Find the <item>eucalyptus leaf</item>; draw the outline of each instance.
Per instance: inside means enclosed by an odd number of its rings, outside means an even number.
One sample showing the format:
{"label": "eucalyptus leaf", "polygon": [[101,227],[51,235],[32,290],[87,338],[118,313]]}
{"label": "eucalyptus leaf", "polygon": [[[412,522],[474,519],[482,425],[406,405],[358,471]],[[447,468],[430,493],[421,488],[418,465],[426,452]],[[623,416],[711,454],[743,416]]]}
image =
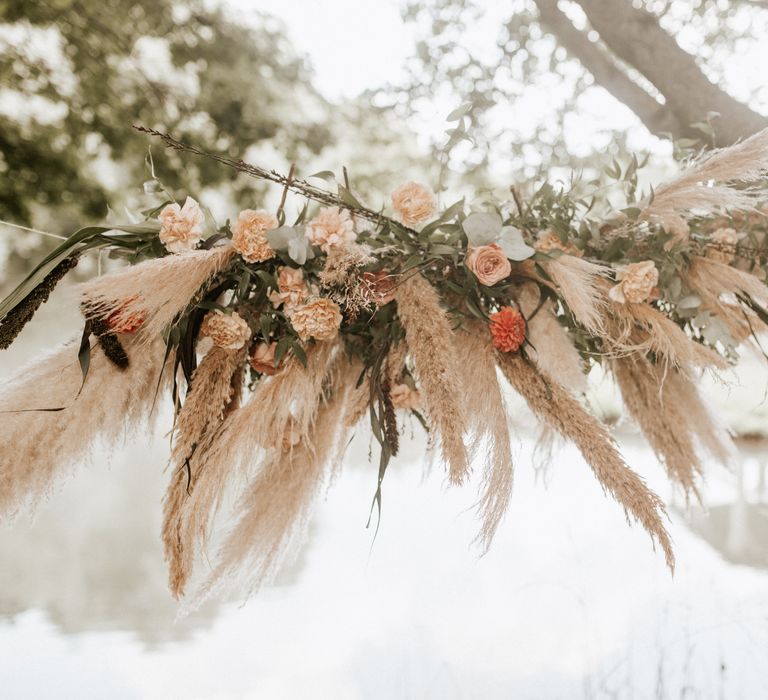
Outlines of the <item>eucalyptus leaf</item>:
{"label": "eucalyptus leaf", "polygon": [[522,232],[517,228],[510,226],[504,226],[498,239],[498,243],[502,250],[508,258],[514,261],[520,261],[525,260],[533,256],[536,252],[534,248],[526,244],[523,238]]}
{"label": "eucalyptus leaf", "polygon": [[467,216],[461,224],[467,236],[470,246],[476,247],[489,244],[494,242],[500,234],[502,227],[502,220],[498,213],[494,212],[476,212]]}

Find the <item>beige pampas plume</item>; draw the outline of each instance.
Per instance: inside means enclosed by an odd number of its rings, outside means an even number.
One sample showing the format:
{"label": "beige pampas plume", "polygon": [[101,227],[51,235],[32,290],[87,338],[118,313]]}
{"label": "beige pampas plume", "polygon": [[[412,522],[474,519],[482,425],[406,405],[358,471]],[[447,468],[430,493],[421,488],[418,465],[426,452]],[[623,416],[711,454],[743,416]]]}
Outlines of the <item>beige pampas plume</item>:
{"label": "beige pampas plume", "polygon": [[646,303],[619,303],[611,302],[609,319],[606,339],[608,351],[615,355],[644,355],[650,352],[658,355],[674,367],[698,366],[724,368],[728,363],[715,351],[693,340],[675,323],[658,310]]}
{"label": "beige pampas plume", "polygon": [[476,540],[479,544],[483,553],[487,552],[499,524],[509,505],[513,483],[513,465],[507,412],[499,384],[494,353],[488,329],[481,323],[473,321],[465,323],[465,328],[456,331],[455,340],[461,366],[468,368],[464,375],[463,392],[473,457],[484,461],[482,490],[478,507],[483,523]]}
{"label": "beige pampas plume", "polygon": [[399,318],[405,331],[408,351],[419,386],[428,424],[440,441],[443,459],[448,467],[450,480],[455,484],[461,484],[467,476],[469,465],[466,448],[463,441],[466,423],[460,392],[462,384],[462,375],[453,344],[453,335],[448,317],[440,305],[439,296],[430,283],[420,274],[413,274],[397,287],[396,298]]}
{"label": "beige pampas plume", "polygon": [[233,378],[244,361],[244,350],[228,350],[213,346],[193,374],[191,386],[177,419],[175,427],[175,441],[171,458],[172,472],[164,502],[164,515],[162,535],[166,559],[169,565],[170,587],[173,594],[177,598],[183,595],[183,586],[191,570],[193,552],[183,546],[181,533],[184,505],[193,488],[191,460],[197,448],[203,452],[223,420],[226,411],[235,394]]}
{"label": "beige pampas plume", "polygon": [[307,348],[307,368],[295,358],[289,359],[278,374],[261,380],[245,405],[228,413],[223,424],[190,459],[191,481],[190,492],[182,500],[180,512],[175,516],[176,530],[170,543],[178,550],[177,569],[170,572],[175,592],[183,591],[191,573],[195,553],[204,547],[208,539],[211,523],[228,486],[238,486],[262,461],[268,461],[271,455],[282,450],[284,440],[301,444],[306,440],[314,420],[322,386],[329,370],[336,346],[336,342],[320,342]]}
{"label": "beige pampas plume", "polygon": [[568,332],[558,321],[555,315],[553,303],[549,300],[540,305],[541,294],[538,284],[526,283],[520,289],[517,299],[527,324],[526,337],[532,347],[530,353],[538,368],[546,375],[554,379],[571,391],[576,393],[583,392],[586,387],[586,378],[582,366],[581,357],[568,336]]}
{"label": "beige pampas plume", "polygon": [[604,333],[603,311],[607,303],[603,291],[604,279],[608,271],[607,267],[590,262],[577,257],[565,254],[555,259],[541,264],[555,283],[574,317],[591,334],[599,336]]}
{"label": "beige pampas plume", "polygon": [[[149,429],[149,419],[156,393],[164,390],[166,384],[160,382],[164,351],[163,342],[158,340],[151,345],[138,347],[135,342],[125,342],[125,348],[131,360],[129,368],[122,370],[115,367],[97,346],[92,348],[87,379],[79,395],[82,379],[77,344],[71,343],[35,359],[0,387],[0,423],[0,443],[9,447],[0,454],[0,515],[14,515],[22,506],[35,506],[72,467],[89,456],[93,447],[108,449],[138,429]],[[64,407],[62,411],[42,411],[38,409],[52,409]]]}
{"label": "beige pampas plume", "polygon": [[752,274],[735,268],[721,262],[702,257],[694,256],[685,275],[686,282],[702,299],[702,308],[712,311],[725,323],[734,339],[738,341],[747,338],[752,331],[766,330],[766,326],[754,312],[735,302],[734,295],[748,296],[765,309],[768,305],[768,287]]}
{"label": "beige pampas plume", "polygon": [[616,358],[612,364],[613,372],[619,386],[625,404],[631,415],[640,427],[657,456],[664,462],[670,477],[682,487],[687,499],[692,492],[699,499],[697,481],[702,472],[701,460],[696,450],[696,438],[717,458],[724,462],[729,461],[730,453],[727,445],[729,441],[722,427],[716,425],[703,403],[689,376],[673,369],[667,370],[659,364],[654,365],[642,356]]}
{"label": "beige pampas plume", "polygon": [[624,461],[606,427],[590,414],[560,385],[544,378],[529,361],[517,354],[497,353],[497,361],[503,373],[516,391],[523,397],[534,414],[576,445],[592,469],[604,490],[622,505],[628,518],[632,516],[641,523],[654,541],[658,542],[665,554],[667,565],[674,571],[674,557],[670,539],[662,520],[666,512],[662,501]]}
{"label": "beige pampas plume", "polygon": [[287,555],[294,553],[305,537],[307,525],[315,502],[329,476],[330,466],[339,459],[347,432],[342,420],[352,391],[359,375],[359,365],[348,361],[344,354],[339,352],[327,377],[326,386],[317,394],[316,417],[306,438],[291,449],[275,451],[255,477],[240,501],[238,520],[221,547],[213,571],[192,601],[192,606],[198,605],[216,589],[236,583],[234,576],[240,570],[247,577],[250,591],[255,591],[275,575]]}
{"label": "beige pampas plume", "polygon": [[[755,207],[759,190],[743,188],[743,183],[753,183],[765,177],[768,172],[768,128],[741,142],[725,148],[712,151],[695,161],[675,179],[657,189],[651,201],[641,207],[640,219],[665,224],[670,221],[673,227],[684,217],[693,212],[697,214],[710,214],[725,210],[750,210]],[[739,183],[738,188],[725,183]]]}
{"label": "beige pampas plume", "polygon": [[118,324],[124,321],[129,323],[134,319],[144,319],[137,337],[148,339],[158,336],[187,306],[201,287],[229,264],[236,254],[231,244],[209,250],[197,250],[146,261],[111,274],[100,276],[82,285],[83,302],[93,313],[111,317]]}

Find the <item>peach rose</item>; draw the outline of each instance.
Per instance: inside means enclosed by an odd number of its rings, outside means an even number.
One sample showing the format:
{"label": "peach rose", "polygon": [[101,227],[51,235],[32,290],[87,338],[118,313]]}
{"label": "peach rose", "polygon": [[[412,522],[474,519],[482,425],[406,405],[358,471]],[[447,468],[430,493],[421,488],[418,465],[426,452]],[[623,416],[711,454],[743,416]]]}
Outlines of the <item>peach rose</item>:
{"label": "peach rose", "polygon": [[397,214],[405,225],[411,227],[431,217],[436,212],[437,204],[434,192],[427,186],[414,182],[408,182],[394,189],[391,195],[393,206]]}
{"label": "peach rose", "polygon": [[176,203],[169,204],[164,207],[158,217],[161,223],[161,229],[159,233],[160,240],[168,251],[172,253],[180,253],[194,249],[202,236],[202,228],[204,221],[204,215],[198,203],[192,197],[187,197],[182,208]]}
{"label": "peach rose", "polygon": [[217,347],[229,350],[236,350],[242,348],[251,336],[251,331],[246,321],[235,312],[229,315],[216,311],[211,311],[205,317],[201,326],[200,333],[204,336],[210,338]]}
{"label": "peach rose", "polygon": [[334,338],[338,333],[342,320],[342,316],[339,306],[330,299],[321,297],[313,300],[295,309],[290,316],[290,321],[300,338],[305,341],[312,337],[318,340],[328,340]]}
{"label": "peach rose", "polygon": [[649,260],[638,263],[632,263],[618,270],[616,276],[617,284],[608,291],[611,299],[619,303],[643,303],[651,297],[658,282],[659,274],[654,262]]}
{"label": "peach rose", "polygon": [[491,286],[511,275],[511,264],[499,244],[494,243],[469,249],[464,262],[466,266],[476,277],[481,284]]}
{"label": "peach rose", "polygon": [[356,235],[354,228],[354,223],[348,211],[335,207],[329,207],[322,210],[307,224],[306,235],[312,244],[318,246],[327,254],[333,248],[356,240]]}
{"label": "peach rose", "polygon": [[308,298],[309,292],[302,270],[285,266],[281,266],[278,270],[277,280],[278,290],[270,292],[269,299],[276,308],[285,303],[285,311],[289,312]]}
{"label": "peach rose", "polygon": [[[735,252],[739,237],[735,229],[731,228],[719,228],[710,235],[710,241],[717,245],[712,247],[708,247],[706,253],[706,257],[727,264],[729,264],[735,260]],[[716,247],[721,245],[723,247]]]}
{"label": "peach rose", "polygon": [[251,365],[255,371],[267,375],[273,375],[277,373],[278,369],[275,365],[275,354],[277,346],[277,342],[259,342],[252,351],[249,360]]}
{"label": "peach rose", "polygon": [[278,222],[275,216],[263,209],[255,210],[247,209],[240,212],[236,221],[232,226],[233,237],[232,241],[234,249],[248,262],[253,263],[262,262],[274,257],[275,253],[268,243],[266,236],[267,232],[278,227]]}
{"label": "peach rose", "polygon": [[402,383],[393,385],[390,391],[390,397],[394,407],[403,409],[418,410],[420,407],[420,398],[419,393],[407,384]]}

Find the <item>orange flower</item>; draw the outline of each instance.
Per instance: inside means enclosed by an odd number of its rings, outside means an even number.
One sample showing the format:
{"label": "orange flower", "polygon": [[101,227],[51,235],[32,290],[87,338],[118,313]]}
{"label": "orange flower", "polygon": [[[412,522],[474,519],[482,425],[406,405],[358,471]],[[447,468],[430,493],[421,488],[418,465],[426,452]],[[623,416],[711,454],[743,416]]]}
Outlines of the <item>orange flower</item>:
{"label": "orange flower", "polygon": [[139,295],[132,295],[124,300],[116,310],[107,317],[106,322],[110,330],[116,333],[132,334],[138,331],[146,319],[147,314],[145,310],[131,311],[131,306],[140,299]]}
{"label": "orange flower", "polygon": [[497,312],[491,314],[489,327],[492,335],[494,347],[503,352],[514,352],[518,350],[525,340],[526,326],[524,318],[519,311],[506,305]]}

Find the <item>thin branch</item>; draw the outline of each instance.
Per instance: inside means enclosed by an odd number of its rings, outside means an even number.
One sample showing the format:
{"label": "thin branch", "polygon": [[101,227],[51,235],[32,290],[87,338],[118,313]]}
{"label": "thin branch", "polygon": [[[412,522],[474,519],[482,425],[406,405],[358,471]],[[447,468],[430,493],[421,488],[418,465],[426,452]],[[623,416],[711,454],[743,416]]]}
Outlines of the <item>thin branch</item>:
{"label": "thin branch", "polygon": [[134,130],[161,138],[167,147],[177,151],[189,153],[211,159],[244,174],[257,179],[276,183],[293,192],[323,204],[348,210],[356,216],[367,220],[376,224],[387,223],[409,233],[414,237],[418,237],[417,231],[376,211],[360,205],[351,204],[332,193],[317,187],[302,179],[295,179],[275,171],[250,164],[242,160],[206,151],[194,146],[179,141],[169,134],[139,125],[134,125]]}

